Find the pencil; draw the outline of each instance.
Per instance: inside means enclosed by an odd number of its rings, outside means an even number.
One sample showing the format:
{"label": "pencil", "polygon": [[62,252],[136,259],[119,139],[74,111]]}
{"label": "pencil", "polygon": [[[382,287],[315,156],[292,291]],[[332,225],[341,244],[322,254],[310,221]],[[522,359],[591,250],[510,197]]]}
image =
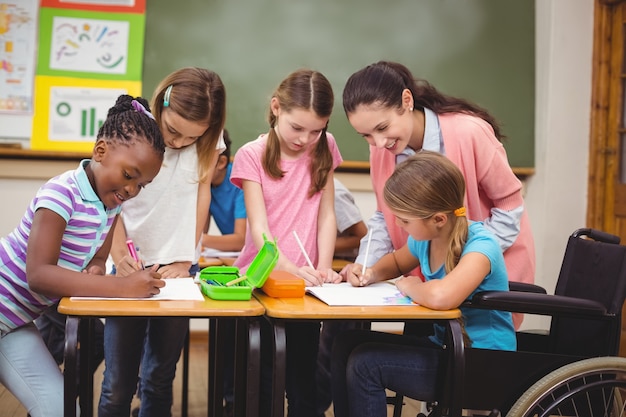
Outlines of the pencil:
{"label": "pencil", "polygon": [[137,250],[132,239],[129,236],[122,217],[121,217],[117,220],[121,222],[124,233],[126,237],[127,238],[126,243],[129,253],[135,262],[139,262],[143,271],[144,267],[143,262],[141,262],[137,252]]}
{"label": "pencil", "polygon": [[245,275],[243,276],[242,276],[233,280],[227,282],[227,283],[224,285],[228,287],[243,281],[247,279],[247,276]]}
{"label": "pencil", "polygon": [[372,236],[372,233],[371,228],[370,231],[368,233],[368,238],[367,242],[365,255],[364,262],[362,270],[362,275],[364,275],[367,267],[367,262],[369,254],[370,245]]}
{"label": "pencil", "polygon": [[307,262],[311,269],[315,269],[304,247],[297,234],[295,230],[293,230],[293,234]]}

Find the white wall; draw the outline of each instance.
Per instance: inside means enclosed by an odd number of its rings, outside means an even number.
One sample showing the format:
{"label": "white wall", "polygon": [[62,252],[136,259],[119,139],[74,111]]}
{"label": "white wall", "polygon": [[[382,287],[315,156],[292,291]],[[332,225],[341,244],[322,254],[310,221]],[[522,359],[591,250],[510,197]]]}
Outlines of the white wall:
{"label": "white wall", "polygon": [[[535,174],[526,181],[526,203],[535,238],[537,257],[536,282],[551,290],[555,284],[567,237],[574,229],[585,226],[586,214],[591,87],[591,71],[593,20],[593,0],[536,0],[536,79]],[[0,159],[0,189],[4,200],[0,206],[0,235],[5,235],[14,228],[28,202],[44,179],[33,179],[21,180],[6,178],[6,162]],[[364,217],[369,217],[375,209],[375,203],[366,175],[339,174],[339,178],[353,190]],[[530,316],[523,325],[534,328],[547,326],[545,320]]]}
{"label": "white wall", "polygon": [[[535,174],[527,182],[527,192],[525,199],[535,239],[537,259],[537,269],[536,282],[550,290],[554,288],[565,246],[567,236],[577,228],[585,227],[586,217],[591,99],[593,26],[593,0],[536,0],[536,51]],[[532,327],[545,321],[530,317],[525,320],[524,326]]]}

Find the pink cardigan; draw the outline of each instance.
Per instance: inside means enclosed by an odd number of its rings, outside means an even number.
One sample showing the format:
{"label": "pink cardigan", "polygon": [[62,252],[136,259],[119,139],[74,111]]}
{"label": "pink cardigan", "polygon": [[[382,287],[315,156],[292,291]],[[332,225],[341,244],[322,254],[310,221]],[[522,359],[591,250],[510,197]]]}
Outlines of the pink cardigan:
{"label": "pink cardigan", "polygon": [[[480,118],[460,113],[447,113],[438,115],[446,156],[460,168],[464,175],[466,183],[465,203],[468,219],[476,221],[482,221],[491,216],[491,208],[510,210],[523,205],[522,184],[512,171],[507,159],[505,149],[496,138],[492,128],[487,122]],[[395,250],[401,247],[407,242],[407,234],[395,224],[395,219],[384,202],[382,191],[385,183],[395,168],[395,155],[386,150],[370,146],[370,169],[372,182],[377,202],[377,207],[383,214]],[[510,281],[533,283],[535,275],[535,256],[534,243],[526,210],[521,217],[521,230],[513,245],[504,252],[504,256]]]}

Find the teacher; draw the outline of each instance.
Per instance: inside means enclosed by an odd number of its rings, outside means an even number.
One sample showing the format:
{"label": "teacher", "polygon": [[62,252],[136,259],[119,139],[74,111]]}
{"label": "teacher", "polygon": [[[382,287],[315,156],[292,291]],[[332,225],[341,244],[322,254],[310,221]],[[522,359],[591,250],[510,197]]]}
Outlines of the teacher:
{"label": "teacher", "polygon": [[[533,238],[522,194],[522,184],[512,171],[501,141],[504,137],[495,118],[484,109],[466,100],[445,95],[425,80],[415,78],[406,66],[394,62],[381,61],[363,68],[350,76],[343,91],[343,106],[350,124],[370,145],[370,173],[378,207],[367,223],[372,236],[366,267],[372,266],[385,254],[400,248],[406,243],[407,235],[396,223],[396,219],[383,200],[383,187],[398,163],[423,149],[443,154],[461,169],[467,185],[465,199],[468,219],[483,222],[485,227],[495,235],[504,255],[509,281],[534,283],[535,269],[535,252]],[[356,264],[365,264],[365,239],[362,239]],[[514,324],[517,330],[523,319],[523,314],[513,314]],[[410,275],[420,275],[414,270]]]}

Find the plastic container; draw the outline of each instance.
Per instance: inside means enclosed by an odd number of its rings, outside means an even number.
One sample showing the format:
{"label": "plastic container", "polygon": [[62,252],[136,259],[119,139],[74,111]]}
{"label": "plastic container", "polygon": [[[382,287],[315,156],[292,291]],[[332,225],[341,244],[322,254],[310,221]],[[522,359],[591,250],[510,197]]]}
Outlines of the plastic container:
{"label": "plastic container", "polygon": [[276,264],[278,257],[278,251],[275,242],[265,240],[264,245],[253,260],[246,272],[246,279],[231,286],[226,286],[227,283],[241,277],[239,268],[232,266],[210,266],[205,268],[200,271],[200,287],[203,294],[210,298],[217,300],[250,300],[254,288],[259,288],[263,285]]}
{"label": "plastic container", "polygon": [[305,294],[305,284],[303,279],[286,271],[272,271],[262,287],[262,291],[271,297],[284,298],[302,298]]}

